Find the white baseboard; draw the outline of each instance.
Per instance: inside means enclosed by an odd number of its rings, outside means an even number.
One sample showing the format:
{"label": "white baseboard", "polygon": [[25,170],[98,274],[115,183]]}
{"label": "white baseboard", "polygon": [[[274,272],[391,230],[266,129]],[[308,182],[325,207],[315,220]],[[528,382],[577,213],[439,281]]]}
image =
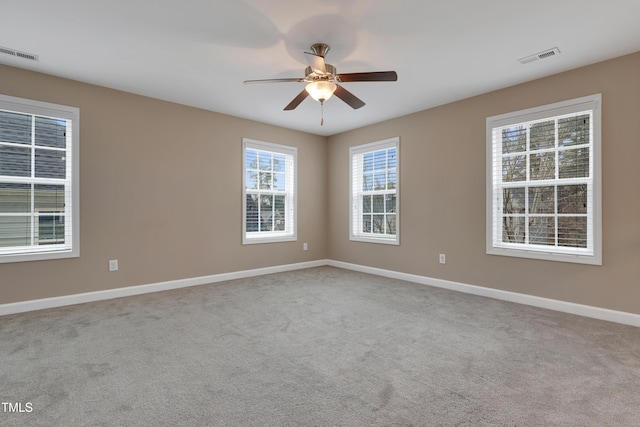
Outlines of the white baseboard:
{"label": "white baseboard", "polygon": [[31,311],[46,309],[117,298],[188,287],[244,278],[315,267],[328,265],[327,259],[314,261],[269,267],[191,278],[113,289],[56,297],[4,304],[0,305],[0,316]]}
{"label": "white baseboard", "polygon": [[331,260],[318,260],[307,262],[269,267],[191,278],[79,294],[4,304],[0,305],[0,316],[12,314],[117,298],[174,289],[208,284],[263,275],[329,265],[335,267],[396,279],[403,280],[425,285],[542,308],[633,326],[640,327],[640,315],[631,313],[584,305],[467,284],[372,267]]}
{"label": "white baseboard", "polygon": [[422,276],[348,263],[333,260],[329,260],[328,265],[340,268],[382,276],[461,292],[501,300],[583,316],[633,326],[640,327],[640,315],[631,313],[584,305],[501,290]]}

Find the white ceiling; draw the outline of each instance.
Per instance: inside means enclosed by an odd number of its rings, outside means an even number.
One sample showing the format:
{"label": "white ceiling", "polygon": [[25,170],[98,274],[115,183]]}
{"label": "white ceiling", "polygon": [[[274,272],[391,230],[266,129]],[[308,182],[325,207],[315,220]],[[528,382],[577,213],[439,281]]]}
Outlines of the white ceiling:
{"label": "white ceiling", "polygon": [[[38,63],[0,53],[0,63],[41,72],[317,134],[329,135],[630,53],[640,51],[640,0],[359,0],[113,0],[97,1],[75,0],[0,0],[0,46],[39,56]],[[398,82],[344,83],[344,87],[367,103],[363,108],[354,111],[335,96],[324,104],[324,126],[320,126],[320,104],[308,97],[294,112],[282,110],[304,87],[304,83],[278,83],[243,85],[244,80],[304,76],[305,54],[316,41],[331,45],[325,61],[337,67],[338,73],[396,70]],[[557,46],[562,54],[523,66],[517,60]]]}

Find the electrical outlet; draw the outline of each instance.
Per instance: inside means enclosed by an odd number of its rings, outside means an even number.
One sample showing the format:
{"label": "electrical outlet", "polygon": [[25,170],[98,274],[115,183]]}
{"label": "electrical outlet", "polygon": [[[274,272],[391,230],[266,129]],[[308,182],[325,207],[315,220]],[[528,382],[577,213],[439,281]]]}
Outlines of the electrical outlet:
{"label": "electrical outlet", "polygon": [[303,250],[306,251],[308,250],[308,245],[305,241],[305,243],[303,243]]}
{"label": "electrical outlet", "polygon": [[118,269],[118,260],[109,260],[109,271],[117,271]]}
{"label": "electrical outlet", "polygon": [[446,264],[446,255],[444,254],[439,254],[439,263],[442,264]]}

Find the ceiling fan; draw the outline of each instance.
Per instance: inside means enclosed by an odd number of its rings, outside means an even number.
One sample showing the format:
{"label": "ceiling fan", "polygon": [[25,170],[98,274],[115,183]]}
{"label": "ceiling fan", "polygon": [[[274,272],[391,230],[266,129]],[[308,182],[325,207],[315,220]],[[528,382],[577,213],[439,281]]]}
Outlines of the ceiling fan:
{"label": "ceiling fan", "polygon": [[305,70],[305,78],[288,78],[253,80],[247,80],[243,83],[290,82],[304,82],[308,85],[283,109],[286,111],[294,109],[309,96],[323,104],[327,100],[334,94],[354,109],[360,108],[366,104],[353,94],[336,83],[390,81],[397,81],[397,73],[393,71],[367,72],[338,74],[335,66],[325,63],[325,56],[330,48],[326,43],[317,43],[311,46],[311,52],[304,52],[309,65]]}

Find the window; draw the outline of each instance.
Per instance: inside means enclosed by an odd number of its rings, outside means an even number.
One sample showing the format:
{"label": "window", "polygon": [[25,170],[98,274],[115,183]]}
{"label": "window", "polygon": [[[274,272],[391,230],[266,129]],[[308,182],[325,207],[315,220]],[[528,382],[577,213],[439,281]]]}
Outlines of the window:
{"label": "window", "polygon": [[77,108],[63,106],[0,95],[0,262],[12,262],[73,257],[79,256],[78,140],[79,112]]}
{"label": "window", "polygon": [[487,253],[492,254],[601,265],[600,126],[601,95],[595,95],[578,99],[487,118]]}
{"label": "window", "polygon": [[399,137],[350,148],[351,168],[351,200],[350,223],[350,240],[392,244],[399,244],[399,188],[398,173]]}
{"label": "window", "polygon": [[297,151],[296,147],[290,147],[252,140],[243,139],[243,165],[244,170],[243,181],[243,244],[289,241],[296,240],[296,171]]}

